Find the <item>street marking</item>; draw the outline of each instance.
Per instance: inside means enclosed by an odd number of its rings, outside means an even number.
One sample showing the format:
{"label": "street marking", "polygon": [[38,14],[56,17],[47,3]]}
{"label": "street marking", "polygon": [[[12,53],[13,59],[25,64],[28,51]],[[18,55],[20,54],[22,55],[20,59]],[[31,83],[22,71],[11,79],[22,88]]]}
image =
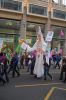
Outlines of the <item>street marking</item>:
{"label": "street marking", "polygon": [[55,88],[56,87],[52,87],[45,98],[44,99],[44,100],[48,100],[52,94]]}
{"label": "street marking", "polygon": [[[24,73],[20,72],[21,75],[30,75],[29,71],[28,73],[26,72]],[[59,74],[61,72],[49,72],[52,74]]]}
{"label": "street marking", "polygon": [[56,87],[52,87],[44,99],[45,100],[49,100],[50,96],[51,96],[55,89],[60,90],[66,91],[66,89],[64,88]]}
{"label": "street marking", "polygon": [[25,87],[33,87],[40,86],[44,86],[51,85],[49,86],[54,85],[63,84],[61,83],[49,83],[47,84],[35,84],[23,85],[15,85],[16,88]]}
{"label": "street marking", "polygon": [[66,89],[65,88],[55,87],[55,89],[66,91]]}
{"label": "street marking", "polygon": [[[25,73],[23,72],[24,73],[20,72],[21,75],[25,75],[29,74],[30,75],[29,71],[28,74],[26,71]],[[59,74],[61,72],[49,72],[52,74]]]}

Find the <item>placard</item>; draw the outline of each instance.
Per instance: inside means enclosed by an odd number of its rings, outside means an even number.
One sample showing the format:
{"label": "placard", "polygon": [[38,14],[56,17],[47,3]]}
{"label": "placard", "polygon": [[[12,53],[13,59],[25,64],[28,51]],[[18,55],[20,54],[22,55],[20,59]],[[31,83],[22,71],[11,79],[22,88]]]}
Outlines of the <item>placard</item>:
{"label": "placard", "polygon": [[24,41],[21,46],[22,49],[26,50],[28,46]]}
{"label": "placard", "polygon": [[44,41],[48,41],[51,42],[53,37],[54,32],[52,31],[48,31],[48,33],[46,37],[46,40]]}

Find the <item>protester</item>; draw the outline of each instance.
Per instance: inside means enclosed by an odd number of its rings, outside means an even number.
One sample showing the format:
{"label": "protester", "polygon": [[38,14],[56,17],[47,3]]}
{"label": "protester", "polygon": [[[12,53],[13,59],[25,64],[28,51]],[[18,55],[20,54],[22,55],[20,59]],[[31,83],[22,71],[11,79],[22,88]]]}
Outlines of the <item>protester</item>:
{"label": "protester", "polygon": [[20,57],[20,68],[23,68],[24,70],[24,61],[25,57],[24,54],[21,54]]}
{"label": "protester", "polygon": [[[62,61],[62,65],[60,77],[60,80],[63,80],[64,83],[66,82],[66,57],[64,57]],[[65,75],[64,80],[63,77],[63,73],[65,73]]]}
{"label": "protester", "polygon": [[30,74],[33,75],[34,66],[35,66],[36,55],[36,51],[35,50],[32,54],[32,58],[31,67]]}
{"label": "protester", "polygon": [[4,69],[4,63],[3,65],[4,59],[4,57],[2,51],[0,54],[0,81],[2,81],[4,85],[6,83],[5,79],[4,79],[2,74]]}
{"label": "protester", "polygon": [[28,73],[31,67],[32,58],[30,54],[28,56],[28,62],[27,71]]}
{"label": "protester", "polygon": [[[48,79],[47,78],[47,74],[51,79],[52,81],[52,76],[49,72],[50,68],[50,63],[48,63],[46,59],[46,55],[44,55],[43,59],[44,57],[44,80]],[[50,62],[50,59],[49,60]]]}
{"label": "protester", "polygon": [[61,56],[60,52],[59,55],[57,52],[56,57],[56,64],[55,69],[57,66],[60,70],[60,66]]}
{"label": "protester", "polygon": [[6,81],[9,82],[9,79],[7,71],[8,67],[9,60],[7,59],[6,54],[7,53],[3,53],[4,59],[3,64],[4,68],[2,74],[3,75],[5,75]]}
{"label": "protester", "polygon": [[10,66],[11,66],[8,72],[9,73],[12,69],[12,77],[15,77],[15,73],[16,71],[18,77],[20,74],[18,70],[18,56],[16,52],[15,52],[11,60],[11,62]]}

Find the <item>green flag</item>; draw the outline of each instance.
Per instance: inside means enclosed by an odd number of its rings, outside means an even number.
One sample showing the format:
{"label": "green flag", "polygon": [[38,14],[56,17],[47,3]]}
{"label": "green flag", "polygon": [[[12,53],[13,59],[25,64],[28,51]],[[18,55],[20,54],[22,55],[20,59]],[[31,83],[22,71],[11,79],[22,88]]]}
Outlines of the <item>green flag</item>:
{"label": "green flag", "polygon": [[18,45],[15,50],[18,54],[20,51],[20,45]]}

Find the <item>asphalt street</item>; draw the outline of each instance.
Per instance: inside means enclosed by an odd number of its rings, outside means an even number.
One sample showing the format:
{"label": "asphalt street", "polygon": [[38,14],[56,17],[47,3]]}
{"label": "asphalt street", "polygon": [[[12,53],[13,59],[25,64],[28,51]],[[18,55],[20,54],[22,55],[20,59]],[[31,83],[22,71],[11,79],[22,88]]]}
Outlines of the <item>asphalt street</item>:
{"label": "asphalt street", "polygon": [[4,85],[4,87],[0,82],[0,100],[66,100],[66,83],[62,83],[59,79],[60,74],[60,70],[58,69],[51,69],[50,73],[53,75],[53,79],[52,82],[48,76],[47,80],[44,80],[44,78],[40,79],[37,79],[33,77],[35,76],[28,74],[30,73],[25,70],[27,69],[21,69],[20,72],[21,73],[20,77],[17,77],[17,76],[14,78],[11,77],[11,73],[10,72],[9,79],[10,77],[10,82]]}

